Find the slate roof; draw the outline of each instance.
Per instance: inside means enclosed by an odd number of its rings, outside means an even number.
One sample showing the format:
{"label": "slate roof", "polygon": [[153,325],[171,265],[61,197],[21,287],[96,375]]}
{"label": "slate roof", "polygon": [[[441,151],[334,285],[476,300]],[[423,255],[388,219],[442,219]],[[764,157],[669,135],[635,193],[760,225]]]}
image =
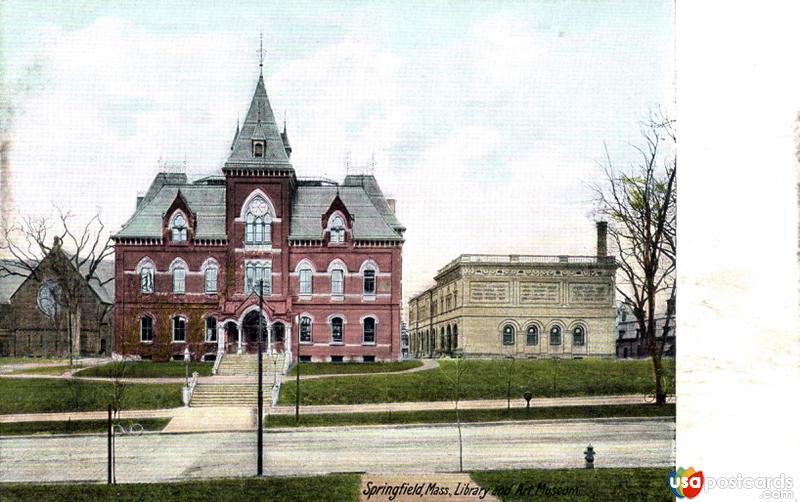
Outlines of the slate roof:
{"label": "slate roof", "polygon": [[20,272],[26,274],[25,276],[11,275],[5,275],[5,271],[0,271],[0,304],[8,304],[11,298],[27,277],[27,269],[20,264],[11,260],[2,260],[3,266]]}
{"label": "slate roof", "polygon": [[[247,114],[240,130],[238,130],[232,146],[230,155],[224,168],[251,168],[276,167],[283,169],[292,169],[290,162],[285,150],[285,145],[277,126],[264,84],[263,77],[260,76]],[[266,143],[264,156],[260,158],[254,158],[252,150],[252,143],[253,139],[264,139]]]}
{"label": "slate roof", "polygon": [[185,199],[190,210],[195,214],[197,222],[195,238],[200,239],[225,239],[225,185],[204,185],[182,184],[180,185],[162,185],[156,194],[150,200],[145,199],[140,207],[118,233],[113,237],[118,238],[161,238],[162,217],[174,200],[179,190]]}

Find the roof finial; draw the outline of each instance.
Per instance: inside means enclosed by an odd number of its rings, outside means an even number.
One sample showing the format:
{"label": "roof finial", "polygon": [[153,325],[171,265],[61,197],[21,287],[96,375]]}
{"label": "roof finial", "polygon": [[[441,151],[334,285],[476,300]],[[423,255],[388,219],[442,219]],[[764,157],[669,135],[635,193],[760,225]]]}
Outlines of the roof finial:
{"label": "roof finial", "polygon": [[287,114],[285,109],[284,111],[283,124],[283,129],[284,135],[286,132]]}
{"label": "roof finial", "polygon": [[263,33],[264,32],[260,33],[260,46],[258,51],[259,63],[260,72],[260,76],[263,76],[263,63],[266,52],[263,48]]}

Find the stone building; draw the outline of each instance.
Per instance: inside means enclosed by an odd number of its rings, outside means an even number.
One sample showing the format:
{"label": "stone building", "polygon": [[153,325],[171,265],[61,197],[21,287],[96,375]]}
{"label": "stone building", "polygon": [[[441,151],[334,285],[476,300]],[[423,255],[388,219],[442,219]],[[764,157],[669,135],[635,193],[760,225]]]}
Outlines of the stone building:
{"label": "stone building", "polygon": [[[32,275],[29,269],[16,262],[5,260],[0,270],[16,272],[14,274],[0,273],[0,356],[25,357],[55,357],[68,355],[70,338],[68,326],[72,321],[73,333],[80,333],[73,337],[73,354],[86,356],[109,355],[112,331],[114,286],[113,277],[113,262],[104,262],[99,265],[93,279],[87,282],[60,248],[56,247],[50,254],[41,261]],[[71,314],[59,301],[58,274],[69,273],[84,284],[79,293],[79,309]]]}
{"label": "stone building", "polygon": [[[279,132],[261,75],[242,127],[236,131],[227,160],[220,173],[190,182],[184,173],[159,173],[144,196],[138,199],[135,213],[115,236],[116,281],[114,353],[164,360],[182,358],[187,347],[193,359],[217,359],[225,353],[255,352],[261,319],[262,335],[267,347],[295,359],[298,336],[302,361],[383,361],[399,359],[403,227],[394,215],[394,200],[386,199],[373,175],[347,175],[342,183],[298,178],[289,159],[292,152],[285,126]],[[264,309],[259,313],[257,292],[263,281]]]}
{"label": "stone building", "polygon": [[443,267],[434,278],[436,285],[411,298],[409,305],[409,323],[411,354],[419,357],[433,357],[451,354],[459,349],[469,356],[568,357],[615,357],[615,279],[616,261],[606,253],[606,224],[600,221],[597,225],[597,256],[461,255]]}

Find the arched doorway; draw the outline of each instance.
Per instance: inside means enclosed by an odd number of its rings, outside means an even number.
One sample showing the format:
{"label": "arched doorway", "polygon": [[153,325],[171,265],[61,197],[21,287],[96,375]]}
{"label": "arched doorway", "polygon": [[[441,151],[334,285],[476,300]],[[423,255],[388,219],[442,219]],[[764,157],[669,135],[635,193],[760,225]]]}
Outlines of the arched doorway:
{"label": "arched doorway", "polygon": [[452,328],[449,324],[447,327],[447,342],[446,340],[447,352],[448,354],[452,354],[453,347],[452,346]]}
{"label": "arched doorway", "polygon": [[261,319],[261,329],[262,351],[266,350],[267,338],[267,322],[263,315],[256,311],[250,311],[245,317],[242,323],[242,333],[244,350],[249,353],[257,353],[259,318]]}
{"label": "arched doorway", "polygon": [[453,328],[453,346],[452,344],[453,350],[459,349],[458,348],[458,330],[457,325],[454,325]]}
{"label": "arched doorway", "polygon": [[285,327],[283,323],[279,322],[275,322],[272,326],[272,337],[273,347],[275,351],[280,353],[284,352],[285,340]]}
{"label": "arched doorway", "polygon": [[234,321],[229,321],[225,323],[226,339],[226,353],[238,353],[239,336],[239,332],[238,327]]}

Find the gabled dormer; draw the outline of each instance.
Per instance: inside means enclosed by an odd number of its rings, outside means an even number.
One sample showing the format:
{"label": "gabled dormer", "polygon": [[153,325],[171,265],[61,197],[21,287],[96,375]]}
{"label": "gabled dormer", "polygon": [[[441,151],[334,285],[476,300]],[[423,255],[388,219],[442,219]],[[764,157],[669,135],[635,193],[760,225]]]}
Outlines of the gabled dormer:
{"label": "gabled dormer", "polygon": [[337,193],[326,212],[322,216],[321,220],[322,236],[323,241],[326,245],[337,246],[343,245],[352,240],[352,229],[353,217],[341,199],[338,192]]}
{"label": "gabled dormer", "polygon": [[162,216],[162,235],[164,242],[170,245],[186,245],[191,242],[194,238],[196,227],[196,215],[191,209],[186,199],[183,195],[179,189],[173,201],[167,210]]}

